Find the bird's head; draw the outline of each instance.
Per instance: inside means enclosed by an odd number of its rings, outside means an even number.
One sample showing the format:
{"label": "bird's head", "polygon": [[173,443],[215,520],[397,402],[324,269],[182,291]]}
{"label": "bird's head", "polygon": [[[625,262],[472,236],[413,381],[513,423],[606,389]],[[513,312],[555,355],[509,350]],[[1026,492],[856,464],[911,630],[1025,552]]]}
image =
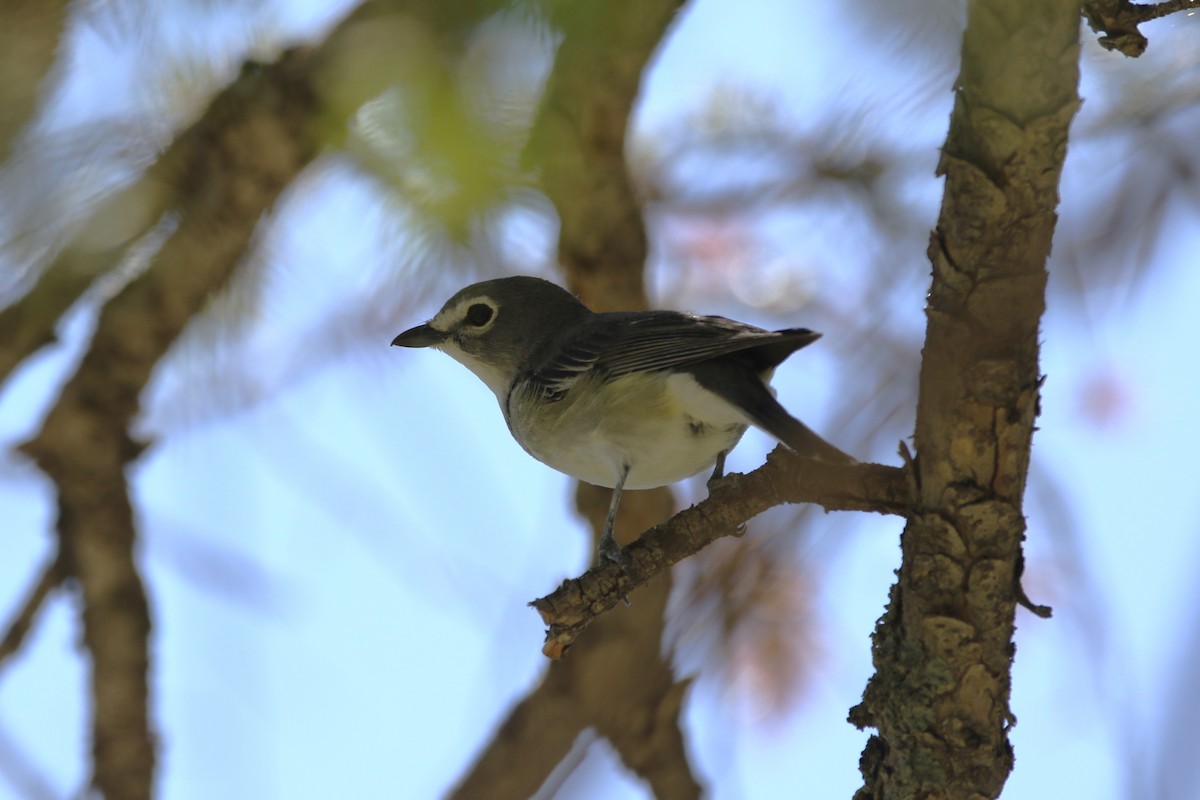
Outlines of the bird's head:
{"label": "bird's head", "polygon": [[537,277],[514,276],[476,283],[461,290],[451,297],[431,320],[401,333],[392,342],[393,346],[416,347],[432,347],[448,354],[472,371],[502,400],[511,384],[541,346],[567,326],[591,313],[578,299],[557,285]]}

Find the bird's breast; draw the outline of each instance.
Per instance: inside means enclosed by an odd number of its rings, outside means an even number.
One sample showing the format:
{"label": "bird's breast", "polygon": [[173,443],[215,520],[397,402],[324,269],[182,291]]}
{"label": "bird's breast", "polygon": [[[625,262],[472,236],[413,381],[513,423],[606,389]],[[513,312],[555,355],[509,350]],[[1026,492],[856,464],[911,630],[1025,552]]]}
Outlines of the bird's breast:
{"label": "bird's breast", "polygon": [[727,402],[704,389],[686,374],[657,372],[626,375],[611,380],[596,374],[583,376],[557,399],[547,400],[532,386],[515,386],[509,396],[505,415],[513,435],[528,453],[554,469],[591,484],[612,488],[627,464],[629,472],[625,488],[642,489],[671,484],[710,468],[720,453],[732,449],[746,429],[746,419]]}

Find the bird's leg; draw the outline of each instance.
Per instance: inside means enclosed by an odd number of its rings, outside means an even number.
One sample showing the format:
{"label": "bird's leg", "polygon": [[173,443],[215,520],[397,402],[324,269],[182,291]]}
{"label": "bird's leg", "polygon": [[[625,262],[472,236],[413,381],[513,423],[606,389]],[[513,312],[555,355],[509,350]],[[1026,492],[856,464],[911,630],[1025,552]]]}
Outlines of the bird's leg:
{"label": "bird's leg", "polygon": [[721,479],[724,475],[724,470],[726,458],[728,454],[728,449],[720,452],[717,456],[713,472],[707,482],[707,485],[711,487],[714,482]]}
{"label": "bird's leg", "polygon": [[[713,472],[707,482],[710,492],[714,483],[724,477],[724,468],[727,455],[729,451],[725,450],[720,452],[717,456]],[[733,535],[739,537],[745,534],[746,527],[744,522],[738,526]]]}
{"label": "bird's leg", "polygon": [[622,566],[624,560],[620,547],[613,536],[613,529],[623,487],[629,473],[629,465],[625,464],[613,490],[604,528],[601,534],[599,544],[599,552],[602,557]]}

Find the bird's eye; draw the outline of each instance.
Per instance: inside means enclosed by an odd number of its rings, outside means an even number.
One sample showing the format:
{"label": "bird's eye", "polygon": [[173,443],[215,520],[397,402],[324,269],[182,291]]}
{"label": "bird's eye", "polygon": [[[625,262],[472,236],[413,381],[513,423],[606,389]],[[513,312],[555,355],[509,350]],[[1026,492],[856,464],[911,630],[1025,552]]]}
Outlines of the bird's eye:
{"label": "bird's eye", "polygon": [[471,326],[480,327],[486,324],[493,317],[494,309],[490,306],[483,303],[478,303],[470,306],[466,315],[466,320]]}

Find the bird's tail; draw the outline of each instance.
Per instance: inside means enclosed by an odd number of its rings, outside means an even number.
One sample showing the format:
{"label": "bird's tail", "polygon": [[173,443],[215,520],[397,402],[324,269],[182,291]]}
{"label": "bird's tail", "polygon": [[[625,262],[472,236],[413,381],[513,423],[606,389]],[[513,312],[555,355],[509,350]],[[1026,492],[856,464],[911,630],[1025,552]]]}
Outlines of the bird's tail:
{"label": "bird's tail", "polygon": [[855,459],[824,439],[803,423],[795,418],[774,398],[769,390],[764,386],[760,397],[749,407],[743,407],[743,410],[757,426],[761,428],[800,455],[834,463],[852,464],[857,463]]}
{"label": "bird's tail", "polygon": [[769,387],[746,365],[719,364],[711,362],[693,369],[693,374],[702,386],[736,407],[753,423],[799,454],[829,462],[846,464],[857,463],[855,459],[821,437],[789,413],[775,398]]}

